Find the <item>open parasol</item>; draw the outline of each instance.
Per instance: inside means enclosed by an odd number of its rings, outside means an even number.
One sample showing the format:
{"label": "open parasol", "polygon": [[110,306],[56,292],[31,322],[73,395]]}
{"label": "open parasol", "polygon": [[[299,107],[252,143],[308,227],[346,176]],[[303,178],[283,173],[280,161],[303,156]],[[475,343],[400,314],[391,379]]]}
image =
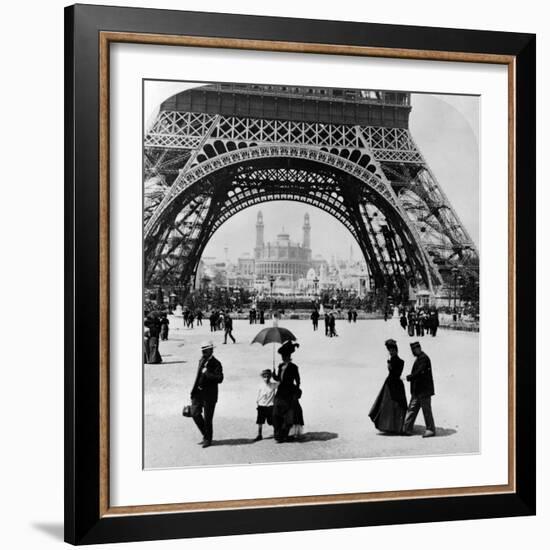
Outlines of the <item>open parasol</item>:
{"label": "open parasol", "polygon": [[[293,341],[297,339],[292,332],[282,327],[274,326],[273,327],[269,327],[262,330],[255,336],[251,343],[251,344],[258,343],[263,346],[270,343],[274,344],[279,343],[281,344],[287,341]],[[273,347],[273,368],[275,365],[275,344]]]}

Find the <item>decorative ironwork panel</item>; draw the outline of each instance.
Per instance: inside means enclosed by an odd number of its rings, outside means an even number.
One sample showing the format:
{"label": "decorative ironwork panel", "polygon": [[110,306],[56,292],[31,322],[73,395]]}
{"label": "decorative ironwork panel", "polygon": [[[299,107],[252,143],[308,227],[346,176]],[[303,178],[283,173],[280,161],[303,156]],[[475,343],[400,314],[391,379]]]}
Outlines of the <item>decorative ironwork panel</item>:
{"label": "decorative ironwork panel", "polygon": [[368,169],[362,167],[357,164],[327,152],[312,148],[300,148],[293,146],[262,146],[245,148],[214,157],[182,173],[176,180],[145,226],[145,232],[147,236],[170,203],[179,195],[199,180],[225,167],[240,163],[269,157],[290,158],[300,158],[306,160],[318,162],[345,172],[358,179],[378,193],[395,206],[398,206],[396,197],[390,187],[386,185]]}
{"label": "decorative ironwork panel", "polygon": [[183,113],[176,111],[161,111],[152,127],[145,137],[145,148],[150,147],[172,149],[195,149],[199,147],[203,139],[216,117],[212,115],[197,113]]}
{"label": "decorative ironwork panel", "polygon": [[[182,264],[196,264],[210,234],[240,209],[269,200],[298,200],[323,209],[341,221],[358,241],[379,285],[402,289],[411,281],[422,281],[431,290],[432,283],[440,285],[452,265],[459,264],[474,273],[478,264],[477,250],[429,168],[406,127],[371,126],[246,117],[162,109],[145,139],[145,229],[147,253],[158,256],[148,273],[149,279],[172,280],[175,272],[180,282],[192,275],[189,269],[182,270]],[[276,165],[282,158],[310,166],[282,169]],[[361,184],[353,197],[342,183],[347,177]],[[214,189],[224,189],[220,198],[213,200]],[[260,168],[260,162],[268,162],[269,166]],[[249,170],[240,167],[255,167]]]}

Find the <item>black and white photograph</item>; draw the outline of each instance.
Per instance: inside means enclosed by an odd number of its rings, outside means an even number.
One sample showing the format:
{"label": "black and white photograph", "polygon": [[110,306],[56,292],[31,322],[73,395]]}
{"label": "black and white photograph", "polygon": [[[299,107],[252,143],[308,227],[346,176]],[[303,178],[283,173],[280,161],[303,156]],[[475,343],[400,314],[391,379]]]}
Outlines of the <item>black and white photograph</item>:
{"label": "black and white photograph", "polygon": [[3,34],[3,284],[2,501],[1,547],[10,550],[54,550],[68,546],[163,550],[349,550],[422,545],[422,550],[521,549],[529,541],[543,549],[550,530],[550,476],[545,472],[550,448],[547,333],[550,329],[550,229],[547,151],[550,146],[550,35],[547,4],[533,0],[498,7],[493,3],[465,0],[458,5],[423,1],[357,2],[122,0],[77,3],[29,1],[5,4]]}
{"label": "black and white photograph", "polygon": [[143,91],[143,467],[148,469],[466,454],[479,453],[479,261],[479,96],[406,91],[156,80],[145,80]]}

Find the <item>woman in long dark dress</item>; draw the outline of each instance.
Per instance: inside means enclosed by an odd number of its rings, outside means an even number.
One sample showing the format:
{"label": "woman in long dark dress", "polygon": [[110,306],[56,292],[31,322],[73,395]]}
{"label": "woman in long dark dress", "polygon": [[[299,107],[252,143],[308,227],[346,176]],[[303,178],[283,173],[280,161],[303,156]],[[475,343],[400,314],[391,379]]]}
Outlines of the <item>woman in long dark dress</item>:
{"label": "woman in long dark dress", "polygon": [[414,311],[409,311],[408,316],[407,314],[408,328],[408,334],[410,337],[414,337],[415,327],[415,315]]}
{"label": "woman in long dark dress", "polygon": [[390,357],[387,362],[388,366],[388,375],[369,413],[369,416],[378,430],[385,432],[398,434],[402,432],[403,423],[407,409],[407,402],[404,385],[401,379],[401,375],[403,370],[404,362],[398,355],[398,348],[395,340],[390,339],[385,342],[386,347],[389,351]]}
{"label": "woman in long dark dress", "polygon": [[161,330],[161,325],[160,321],[156,316],[154,317],[148,316],[144,322],[144,324],[148,329],[149,333],[148,346],[148,353],[146,363],[151,364],[157,364],[162,363],[162,358],[159,351],[159,338]]}
{"label": "woman in long dark dress", "polygon": [[303,412],[298,400],[301,396],[300,381],[300,377],[297,365],[291,361],[291,356],[294,351],[300,345],[289,342],[285,342],[278,350],[282,357],[282,363],[279,364],[277,371],[273,370],[273,379],[279,383],[274,399],[273,416],[274,437],[277,443],[281,443],[289,440],[289,432],[293,425],[299,425],[303,426],[304,422],[303,417]]}

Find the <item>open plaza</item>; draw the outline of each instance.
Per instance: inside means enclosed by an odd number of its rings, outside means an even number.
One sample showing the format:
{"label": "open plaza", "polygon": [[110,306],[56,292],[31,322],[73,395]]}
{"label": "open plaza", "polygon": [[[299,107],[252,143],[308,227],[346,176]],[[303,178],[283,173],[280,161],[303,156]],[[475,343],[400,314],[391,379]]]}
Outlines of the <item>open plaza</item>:
{"label": "open plaza", "polygon": [[[161,364],[144,364],[144,465],[146,469],[163,468],[365,458],[461,454],[479,452],[479,333],[440,329],[436,336],[409,337],[399,324],[399,318],[358,320],[356,324],[339,319],[336,324],[337,337],[326,338],[322,321],[315,333],[309,320],[281,319],[278,325],[292,331],[301,345],[292,356],[300,371],[302,395],[301,400],[305,423],[302,440],[275,445],[272,427],[264,426],[264,440],[256,441],[256,396],[262,370],[278,364],[281,360],[272,343],[263,347],[250,342],[260,330],[272,324],[268,319],[265,325],[249,324],[248,320],[233,320],[233,333],[237,343],[224,343],[224,331],[211,332],[208,320],[193,328],[185,328],[182,317],[170,316],[169,340],[160,342]],[[383,341],[394,338],[399,346],[399,355],[405,362],[403,380],[410,371],[414,360],[409,343],[418,340],[432,361],[435,390],[432,405],[437,431],[436,437],[423,439],[424,421],[421,412],[416,420],[415,434],[409,437],[381,434],[367,415],[387,375],[387,352]],[[201,436],[192,419],[182,417],[182,407],[190,403],[189,395],[195,379],[202,342],[210,339],[215,343],[214,355],[223,364],[224,380],[219,387],[219,399],[215,410],[213,444],[205,449],[200,446]],[[408,399],[410,385],[405,381]]]}

